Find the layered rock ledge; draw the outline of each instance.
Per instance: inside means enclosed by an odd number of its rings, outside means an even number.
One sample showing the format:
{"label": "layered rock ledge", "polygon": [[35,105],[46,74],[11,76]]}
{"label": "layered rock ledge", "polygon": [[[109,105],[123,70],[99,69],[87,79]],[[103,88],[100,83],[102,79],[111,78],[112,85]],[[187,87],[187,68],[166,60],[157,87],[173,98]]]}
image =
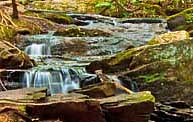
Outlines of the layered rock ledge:
{"label": "layered rock ledge", "polygon": [[66,94],[66,95],[62,94],[58,94],[53,96],[46,96],[46,89],[30,88],[23,88],[25,89],[12,90],[8,91],[0,92],[0,121],[10,122],[15,121],[25,121],[23,122],[37,121],[44,122],[42,121],[59,122],[103,122],[147,122],[150,116],[150,113],[153,112],[154,106],[154,98],[150,92],[141,92],[133,94],[122,94],[110,97],[99,99],[90,98],[89,96],[75,93]]}

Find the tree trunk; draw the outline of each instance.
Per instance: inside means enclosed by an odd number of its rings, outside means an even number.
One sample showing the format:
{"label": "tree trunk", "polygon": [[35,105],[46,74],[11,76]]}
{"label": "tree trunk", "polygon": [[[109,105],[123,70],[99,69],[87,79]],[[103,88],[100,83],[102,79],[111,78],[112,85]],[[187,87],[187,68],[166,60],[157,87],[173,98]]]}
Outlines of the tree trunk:
{"label": "tree trunk", "polygon": [[14,19],[18,19],[19,18],[18,13],[17,7],[16,0],[12,0],[13,13],[12,15]]}

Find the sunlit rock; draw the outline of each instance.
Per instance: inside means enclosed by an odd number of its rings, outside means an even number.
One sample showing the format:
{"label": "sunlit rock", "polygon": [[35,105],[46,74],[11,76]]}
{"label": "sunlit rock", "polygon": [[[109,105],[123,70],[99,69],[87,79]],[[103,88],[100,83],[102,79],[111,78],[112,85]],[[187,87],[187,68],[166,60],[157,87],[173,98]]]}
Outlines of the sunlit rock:
{"label": "sunlit rock", "polygon": [[148,42],[148,44],[152,45],[153,44],[169,43],[172,42],[184,40],[188,40],[189,38],[189,33],[185,31],[177,31],[173,32],[170,32],[155,36],[155,37]]}
{"label": "sunlit rock", "polygon": [[9,122],[15,119],[23,120],[25,122],[29,122],[34,120],[45,121],[57,121],[55,120],[66,122],[66,121],[71,122],[148,122],[150,115],[154,108],[155,99],[150,92],[142,92],[131,94],[122,94],[115,96],[105,98],[101,99],[92,99],[85,95],[73,93],[68,94],[64,95],[65,94],[59,94],[52,96],[46,96],[46,91],[43,89],[28,88],[26,89],[22,89],[6,91],[0,93],[0,108],[1,106],[0,120],[5,119],[4,122]]}

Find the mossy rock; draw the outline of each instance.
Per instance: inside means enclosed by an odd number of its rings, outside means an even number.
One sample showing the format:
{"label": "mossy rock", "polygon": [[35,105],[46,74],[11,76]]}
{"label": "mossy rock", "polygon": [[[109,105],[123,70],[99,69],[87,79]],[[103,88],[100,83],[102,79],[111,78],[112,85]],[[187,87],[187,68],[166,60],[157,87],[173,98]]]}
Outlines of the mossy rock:
{"label": "mossy rock", "polygon": [[150,45],[129,49],[119,53],[115,56],[109,59],[104,60],[100,61],[98,61],[98,63],[93,62],[85,68],[90,72],[92,72],[96,70],[101,69],[105,72],[110,73],[123,71],[125,75],[135,77],[143,75],[158,73],[165,73],[170,71],[171,72],[172,70],[173,75],[179,79],[184,80],[188,80],[193,79],[192,75],[191,75],[193,71],[192,68],[193,66],[191,62],[192,62],[193,58],[193,40],[184,40],[182,41],[177,41],[169,43]]}
{"label": "mossy rock", "polygon": [[174,32],[170,32],[155,36],[155,37],[148,42],[148,44],[153,45],[151,44],[155,44],[167,43],[183,40],[188,40],[189,38],[189,33],[185,31],[176,31]]}
{"label": "mossy rock", "polygon": [[52,13],[48,14],[42,14],[42,17],[47,19],[56,23],[63,24],[72,24],[73,23],[73,19],[71,17],[64,14],[56,13]]}
{"label": "mossy rock", "polygon": [[44,18],[56,23],[63,24],[72,24],[73,22],[73,18],[69,16],[64,13],[59,12],[55,11],[49,11],[49,9],[46,13],[46,9],[44,12],[44,10],[40,11],[42,10],[29,10],[25,12],[25,15],[31,16]]}
{"label": "mossy rock", "polygon": [[15,29],[4,26],[1,26],[0,37],[1,40],[12,40],[13,38],[16,34],[16,33]]}
{"label": "mossy rock", "polygon": [[174,30],[187,30],[186,28],[193,23],[193,8],[187,8],[189,9],[185,9],[185,10],[178,13],[170,16],[167,18],[168,24],[169,29]]}
{"label": "mossy rock", "polygon": [[107,37],[111,36],[111,34],[107,32],[101,30],[95,29],[89,29],[85,28],[81,27],[83,28],[76,26],[70,26],[72,27],[61,28],[57,30],[54,34],[54,36],[59,36],[74,37],[90,37],[103,36]]}

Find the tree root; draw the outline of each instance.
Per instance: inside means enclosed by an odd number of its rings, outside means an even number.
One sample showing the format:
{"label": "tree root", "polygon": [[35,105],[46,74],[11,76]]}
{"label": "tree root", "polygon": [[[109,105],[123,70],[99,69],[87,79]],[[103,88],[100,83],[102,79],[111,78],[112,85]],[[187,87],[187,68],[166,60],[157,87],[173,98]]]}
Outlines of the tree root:
{"label": "tree root", "polygon": [[103,75],[102,70],[96,70],[95,73],[98,77],[102,83],[109,82],[113,82],[117,88],[118,88],[124,91],[129,94],[132,94],[134,92],[125,87],[120,83],[118,82],[120,81],[116,81],[112,79],[111,79],[104,74]]}

